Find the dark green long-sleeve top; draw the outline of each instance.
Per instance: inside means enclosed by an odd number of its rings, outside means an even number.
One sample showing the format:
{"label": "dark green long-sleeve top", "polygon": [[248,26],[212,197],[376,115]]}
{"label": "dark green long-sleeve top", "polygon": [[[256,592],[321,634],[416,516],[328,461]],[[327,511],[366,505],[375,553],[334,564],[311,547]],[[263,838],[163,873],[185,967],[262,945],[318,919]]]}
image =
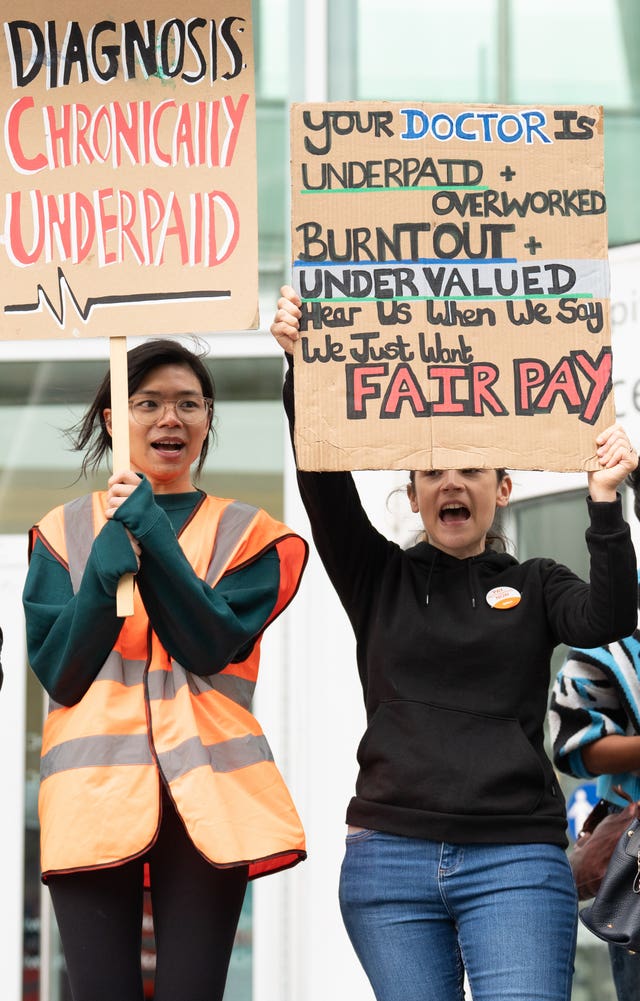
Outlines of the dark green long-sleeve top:
{"label": "dark green long-sleeve top", "polygon": [[117,616],[115,599],[118,582],[125,573],[136,573],[137,562],[124,526],[136,537],[142,549],[136,583],[152,626],[164,648],[189,671],[203,676],[219,672],[230,663],[245,659],[276,604],[279,586],[279,559],[275,548],[269,549],[253,563],[223,577],[213,588],[196,575],[179,545],[178,536],[204,494],[199,490],[178,494],[154,495],[145,478],[95,538],[79,590],[74,595],[68,571],[39,538],[35,541],[23,595],[27,627],[27,648],[31,667],[50,696],[60,704],[70,706],[82,699],[115,644],[124,620]]}

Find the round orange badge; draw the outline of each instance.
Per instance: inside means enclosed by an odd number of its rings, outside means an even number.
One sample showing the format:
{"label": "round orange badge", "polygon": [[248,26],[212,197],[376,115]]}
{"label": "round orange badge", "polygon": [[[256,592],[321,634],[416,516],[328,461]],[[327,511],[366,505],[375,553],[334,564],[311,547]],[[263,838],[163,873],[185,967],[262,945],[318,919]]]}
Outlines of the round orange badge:
{"label": "round orange badge", "polygon": [[492,608],[501,609],[507,609],[516,606],[521,600],[521,593],[513,587],[495,587],[489,591],[486,596],[486,601]]}

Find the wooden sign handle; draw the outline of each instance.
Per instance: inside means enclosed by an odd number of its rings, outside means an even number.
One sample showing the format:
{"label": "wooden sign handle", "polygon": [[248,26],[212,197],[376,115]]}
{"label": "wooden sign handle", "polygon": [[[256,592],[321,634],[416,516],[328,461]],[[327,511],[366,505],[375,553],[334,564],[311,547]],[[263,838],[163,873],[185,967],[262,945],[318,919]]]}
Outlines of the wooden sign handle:
{"label": "wooden sign handle", "polygon": [[[113,470],[119,471],[130,468],[128,400],[127,337],[115,336],[110,338],[110,371],[111,393]],[[133,574],[124,574],[118,584],[116,598],[117,615],[123,617],[133,616]]]}

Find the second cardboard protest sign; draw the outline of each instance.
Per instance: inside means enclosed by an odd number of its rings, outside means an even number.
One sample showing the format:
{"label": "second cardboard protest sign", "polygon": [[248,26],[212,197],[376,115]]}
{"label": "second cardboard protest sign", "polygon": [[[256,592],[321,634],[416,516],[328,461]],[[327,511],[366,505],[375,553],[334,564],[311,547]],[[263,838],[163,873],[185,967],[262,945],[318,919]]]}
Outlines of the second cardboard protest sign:
{"label": "second cardboard protest sign", "polygon": [[294,284],[303,301],[302,334],[296,356],[296,450],[300,468],[325,470],[481,466],[561,470],[593,469],[597,430],[613,422],[606,214],[603,177],[603,120],[601,107],[510,107],[356,102],[292,106],[292,247]]}

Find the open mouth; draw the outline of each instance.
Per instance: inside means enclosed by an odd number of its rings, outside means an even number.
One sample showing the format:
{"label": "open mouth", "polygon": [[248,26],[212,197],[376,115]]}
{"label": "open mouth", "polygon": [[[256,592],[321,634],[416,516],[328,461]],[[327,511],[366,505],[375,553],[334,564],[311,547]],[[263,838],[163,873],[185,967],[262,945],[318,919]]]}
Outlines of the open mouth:
{"label": "open mouth", "polygon": [[440,509],[439,516],[440,520],[449,524],[466,522],[470,517],[470,512],[468,508],[461,504],[447,504]]}
{"label": "open mouth", "polygon": [[174,440],[159,440],[151,443],[153,448],[159,451],[179,453],[183,450],[185,446],[183,442]]}

